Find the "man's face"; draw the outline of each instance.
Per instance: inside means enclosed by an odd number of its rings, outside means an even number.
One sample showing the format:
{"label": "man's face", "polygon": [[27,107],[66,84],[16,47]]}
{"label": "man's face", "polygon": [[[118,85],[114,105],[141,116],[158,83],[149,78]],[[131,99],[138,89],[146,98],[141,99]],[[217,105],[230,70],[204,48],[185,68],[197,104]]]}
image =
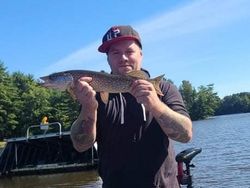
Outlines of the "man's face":
{"label": "man's face", "polygon": [[142,53],[141,49],[136,43],[134,40],[123,40],[125,41],[120,41],[113,44],[110,48],[107,54],[107,58],[113,74],[125,74],[133,70],[140,70],[141,68],[142,57]]}

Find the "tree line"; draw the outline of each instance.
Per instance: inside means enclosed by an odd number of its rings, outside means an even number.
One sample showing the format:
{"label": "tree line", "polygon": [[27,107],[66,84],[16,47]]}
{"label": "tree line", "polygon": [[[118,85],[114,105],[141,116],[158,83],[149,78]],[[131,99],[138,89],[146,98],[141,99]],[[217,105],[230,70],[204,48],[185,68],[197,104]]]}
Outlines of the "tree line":
{"label": "tree line", "polygon": [[50,122],[59,122],[63,125],[63,130],[68,130],[73,121],[77,118],[79,106],[66,92],[61,92],[44,88],[39,85],[39,81],[34,79],[32,75],[25,75],[20,72],[16,72],[12,74],[8,73],[2,62],[0,62],[0,140],[11,137],[24,136],[27,128],[31,125],[39,125],[43,117],[47,116]]}
{"label": "tree line", "polygon": [[192,120],[196,120],[205,119],[212,116],[229,114],[242,113],[246,113],[250,112],[250,92],[245,92],[237,93],[232,95],[226,96],[221,99],[214,90],[214,85],[210,84],[206,86],[200,86],[197,90],[193,87],[189,81],[184,80],[179,88],[179,89]]}
{"label": "tree line", "polygon": [[[63,127],[63,131],[69,130],[71,125],[78,115],[80,106],[77,102],[72,99],[68,93],[44,88],[39,84],[39,80],[35,80],[32,75],[26,75],[20,72],[16,72],[9,74],[4,66],[3,62],[0,61],[0,140],[12,137],[24,136],[27,128],[31,125],[39,125],[43,117],[47,116],[50,122],[60,122]],[[220,99],[214,89],[212,84],[205,86],[201,86],[196,90],[189,81],[184,80],[179,87],[179,89],[192,120],[204,119],[216,115],[250,112],[250,93],[248,92],[240,93],[224,97],[223,99]]]}

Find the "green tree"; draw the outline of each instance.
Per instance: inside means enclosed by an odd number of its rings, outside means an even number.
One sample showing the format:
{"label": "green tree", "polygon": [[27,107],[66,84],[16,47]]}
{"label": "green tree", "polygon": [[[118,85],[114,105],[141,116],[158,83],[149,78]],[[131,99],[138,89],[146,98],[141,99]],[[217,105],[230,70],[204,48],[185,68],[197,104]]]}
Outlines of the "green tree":
{"label": "green tree", "polygon": [[250,92],[243,92],[241,93],[235,94],[227,96],[226,96],[222,99],[222,103],[221,103],[220,107],[216,113],[217,115],[228,114],[241,113],[245,113],[250,112]]}
{"label": "green tree", "polygon": [[189,81],[185,80],[184,81],[183,79],[182,84],[179,88],[179,90],[183,98],[183,100],[188,111],[191,117],[194,117],[195,116],[193,111],[193,107],[195,100],[197,94],[195,89],[191,84]]}
{"label": "green tree", "polygon": [[196,95],[194,103],[192,107],[193,116],[192,119],[195,120],[201,119],[205,119],[209,117],[214,115],[220,104],[220,99],[217,95],[217,93],[213,91],[213,84],[210,84],[206,86],[208,87],[202,86],[201,85],[198,89],[197,95]]}
{"label": "green tree", "polygon": [[18,104],[13,103],[18,99],[18,96],[16,92],[16,88],[14,87],[12,83],[11,78],[6,71],[6,69],[3,64],[4,63],[0,62],[0,139],[2,139],[11,135],[12,135],[13,128],[14,130],[18,124],[18,120],[16,115],[18,112]]}
{"label": "green tree", "polygon": [[39,81],[34,79],[32,75],[25,75],[20,72],[15,72],[10,75],[6,70],[3,63],[0,61],[0,139],[11,137],[21,136],[25,135],[27,128],[31,125],[35,125],[40,124],[42,117],[47,116],[50,122],[60,122],[63,126],[63,130],[68,130],[73,122],[77,118],[79,111],[79,104],[70,97],[70,95],[65,92],[62,92],[41,87]]}
{"label": "green tree", "polygon": [[72,97],[67,93],[54,90],[50,90],[51,93],[49,101],[50,105],[53,106],[53,107],[50,112],[51,118],[49,118],[53,121],[58,121],[63,123],[63,126],[65,130],[69,130],[70,127],[73,122],[77,117],[78,116],[80,107],[78,103],[72,99]]}
{"label": "green tree", "polygon": [[20,105],[19,104],[19,109],[21,109],[18,114],[19,125],[18,126],[13,133],[15,133],[15,136],[19,136],[24,135],[27,128],[31,125],[35,125],[40,124],[42,117],[47,116],[50,122],[60,122],[63,126],[63,130],[68,130],[72,123],[76,118],[78,114],[79,106],[66,92],[62,92],[50,89],[45,88],[40,86],[39,81],[34,80],[33,76],[29,75],[25,75],[19,72],[17,72],[12,75],[13,82],[18,90],[18,96],[20,97],[19,101]]}
{"label": "green tree", "polygon": [[34,79],[32,75],[27,76],[22,73],[18,72],[14,72],[16,73],[13,73],[12,78],[13,83],[17,89],[18,97],[19,95],[19,100],[15,101],[15,103],[18,103],[19,113],[17,114],[19,123],[18,127],[14,130],[15,136],[20,136],[24,135],[26,130],[28,126],[35,124],[39,124],[43,115],[47,113],[50,109],[50,105],[48,101],[49,101],[50,96],[46,89],[40,87]]}

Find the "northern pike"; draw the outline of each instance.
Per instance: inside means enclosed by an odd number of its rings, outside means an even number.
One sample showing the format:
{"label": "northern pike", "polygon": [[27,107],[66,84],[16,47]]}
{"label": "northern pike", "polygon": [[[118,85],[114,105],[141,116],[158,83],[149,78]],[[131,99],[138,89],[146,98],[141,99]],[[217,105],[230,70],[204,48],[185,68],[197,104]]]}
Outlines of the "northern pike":
{"label": "northern pike", "polygon": [[55,73],[39,78],[44,81],[41,85],[47,88],[51,88],[63,91],[68,91],[74,99],[74,95],[72,89],[74,82],[82,77],[91,77],[92,81],[89,83],[95,91],[100,93],[102,99],[105,104],[108,100],[108,93],[120,93],[129,92],[132,84],[134,80],[141,79],[147,80],[152,83],[158,95],[163,95],[159,86],[159,84],[164,75],[159,76],[153,79],[149,79],[148,75],[143,71],[131,71],[125,75],[111,74],[103,72],[98,72],[86,70],[71,70]]}

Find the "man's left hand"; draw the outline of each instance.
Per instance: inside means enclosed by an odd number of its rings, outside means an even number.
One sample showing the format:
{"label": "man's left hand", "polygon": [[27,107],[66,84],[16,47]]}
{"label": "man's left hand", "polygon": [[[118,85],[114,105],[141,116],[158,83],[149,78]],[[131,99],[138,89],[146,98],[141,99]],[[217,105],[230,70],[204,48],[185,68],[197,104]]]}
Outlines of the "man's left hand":
{"label": "man's left hand", "polygon": [[132,85],[130,93],[136,98],[137,102],[143,104],[147,110],[152,112],[161,102],[152,83],[151,83],[146,80],[135,80]]}

